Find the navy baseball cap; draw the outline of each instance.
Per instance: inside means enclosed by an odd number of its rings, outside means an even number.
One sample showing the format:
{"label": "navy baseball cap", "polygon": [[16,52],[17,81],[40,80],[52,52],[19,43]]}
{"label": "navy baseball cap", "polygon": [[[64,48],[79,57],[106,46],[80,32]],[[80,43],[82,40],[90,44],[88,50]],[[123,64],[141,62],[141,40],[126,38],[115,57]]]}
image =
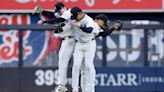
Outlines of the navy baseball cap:
{"label": "navy baseball cap", "polygon": [[64,6],[65,8],[65,6],[62,2],[58,2],[54,5],[55,9],[55,12],[59,12]]}
{"label": "navy baseball cap", "polygon": [[82,10],[78,7],[74,7],[72,8],[71,9],[71,14],[72,14],[71,18],[72,20],[76,19],[78,14],[82,12]]}
{"label": "navy baseball cap", "polygon": [[107,16],[103,14],[98,14],[100,15],[97,15],[95,19],[100,19],[104,21],[104,25],[107,26],[108,17]]}

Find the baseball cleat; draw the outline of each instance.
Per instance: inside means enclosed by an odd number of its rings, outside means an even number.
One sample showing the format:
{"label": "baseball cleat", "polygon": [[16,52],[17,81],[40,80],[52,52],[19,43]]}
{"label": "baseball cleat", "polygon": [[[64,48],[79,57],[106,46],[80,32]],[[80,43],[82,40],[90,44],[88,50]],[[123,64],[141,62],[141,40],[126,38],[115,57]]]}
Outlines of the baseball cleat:
{"label": "baseball cleat", "polygon": [[68,90],[65,86],[61,85],[60,85],[56,87],[55,89],[56,90],[51,92],[67,92]]}

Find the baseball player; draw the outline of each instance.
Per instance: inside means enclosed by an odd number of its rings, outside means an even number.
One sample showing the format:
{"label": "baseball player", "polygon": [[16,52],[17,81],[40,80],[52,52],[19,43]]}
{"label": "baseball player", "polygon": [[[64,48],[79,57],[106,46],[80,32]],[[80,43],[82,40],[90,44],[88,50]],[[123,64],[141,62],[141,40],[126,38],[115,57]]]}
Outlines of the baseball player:
{"label": "baseball player", "polygon": [[59,36],[62,38],[62,42],[61,47],[59,53],[59,60],[58,64],[59,70],[58,82],[58,86],[55,90],[55,92],[66,92],[67,90],[67,88],[65,86],[67,82],[67,75],[68,63],[73,53],[75,45],[75,41],[73,33],[73,30],[71,29],[71,25],[69,21],[69,20],[71,16],[70,9],[67,9],[64,5],[63,3],[59,2],[55,5],[56,10],[55,8],[55,11],[59,14],[61,18],[60,21],[57,22],[62,22],[62,18],[66,20],[64,21],[68,21],[64,27],[61,29],[65,30],[61,33],[60,34]]}
{"label": "baseball player", "polygon": [[123,25],[121,21],[119,20],[115,21],[113,25],[109,28],[107,23],[108,19],[108,17],[107,16],[103,14],[100,14],[96,16],[95,21],[103,31],[98,34],[97,37],[103,37],[104,38],[109,35],[114,31],[120,31]]}
{"label": "baseball player", "polygon": [[[65,22],[67,23],[63,25],[56,29],[57,30],[62,30],[60,31],[56,31],[60,33],[56,34],[57,33],[53,34],[56,36],[57,35],[62,38],[62,42],[59,52],[59,60],[58,65],[59,69],[58,84],[58,86],[51,92],[66,92],[67,90],[67,88],[65,87],[67,80],[67,73],[68,63],[70,59],[73,54],[74,49],[75,45],[75,39],[73,33],[72,26],[69,19],[70,19],[71,15],[70,9],[67,9],[63,3],[61,2],[59,2],[55,4],[55,12],[57,12],[58,16],[58,17],[51,18],[47,20],[43,21],[41,21],[41,23],[56,24],[63,22]],[[44,12],[44,14],[51,15],[53,16],[52,13],[48,12]]]}
{"label": "baseball player", "polygon": [[76,41],[75,50],[74,49],[73,60],[74,58],[72,73],[72,84],[73,92],[79,92],[79,75],[82,63],[84,63],[85,66],[88,73],[88,79],[85,90],[84,88],[83,91],[86,92],[94,92],[94,88],[95,74],[95,70],[94,63],[93,63],[95,55],[96,47],[96,43],[95,39],[96,35],[98,35],[102,30],[94,21],[92,18],[87,15],[83,13],[81,9],[77,7],[73,7],[71,10],[72,15],[71,18],[71,19],[75,21],[72,22],[73,27],[75,30],[74,32]]}
{"label": "baseball player", "polygon": [[[61,85],[60,85],[57,87],[56,92],[65,92],[66,90],[62,90],[66,88]],[[50,23],[51,24],[55,23],[56,22],[56,18],[53,19],[51,19],[47,21],[44,21],[44,23]],[[99,31],[98,30],[96,34],[100,31],[100,28],[96,26],[96,27],[93,28],[97,28]],[[49,15],[53,16],[53,14],[51,12],[50,13],[48,12]],[[47,14],[47,11],[44,12],[45,14]],[[94,79],[94,76],[92,76],[93,77],[92,79]],[[62,22],[62,21],[58,21],[58,22]],[[60,67],[59,67],[59,70],[60,70]],[[59,75],[60,75],[60,72],[59,72]],[[63,79],[59,77],[60,79]],[[84,69],[83,71],[85,71]],[[82,88],[84,90],[84,88]],[[62,20],[62,19],[59,19]],[[73,78],[74,81],[74,78]],[[82,91],[85,92],[85,91]],[[59,57],[59,58],[61,58]],[[86,71],[86,72],[88,72]],[[101,22],[100,22],[101,23]],[[93,23],[94,24],[94,23]],[[84,29],[84,28],[83,29]],[[88,32],[87,32],[88,33]],[[87,70],[87,69],[86,69]],[[66,70],[67,71],[67,70]],[[94,74],[94,73],[93,73]],[[60,83],[60,82],[59,82]],[[63,84],[64,85],[64,84]]]}
{"label": "baseball player", "polygon": [[[113,26],[112,25],[109,29],[107,23],[108,17],[107,16],[103,14],[100,14],[96,16],[95,21],[98,25],[103,31],[99,32],[99,34],[95,37],[103,37],[104,38],[109,35],[114,31],[116,31],[114,30],[118,31],[122,28],[122,24],[121,21],[116,21]],[[89,80],[88,76],[89,74],[87,71],[86,65],[85,67],[82,63],[81,70],[81,84],[82,92],[86,92],[85,89],[86,87],[87,89],[87,83]],[[95,89],[93,87],[92,92],[94,92]]]}

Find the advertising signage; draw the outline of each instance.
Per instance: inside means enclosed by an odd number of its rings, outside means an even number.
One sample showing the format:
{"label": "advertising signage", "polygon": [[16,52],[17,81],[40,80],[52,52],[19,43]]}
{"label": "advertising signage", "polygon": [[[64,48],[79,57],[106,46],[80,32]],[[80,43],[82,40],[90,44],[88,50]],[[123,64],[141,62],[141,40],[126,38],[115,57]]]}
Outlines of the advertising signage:
{"label": "advertising signage", "polygon": [[[74,6],[77,6],[83,9],[84,11],[89,12],[162,12],[163,10],[163,4],[164,4],[162,0],[5,0],[2,2],[1,0],[0,7],[0,12],[2,13],[6,12],[17,13],[31,13],[33,9],[36,5],[40,5],[44,8],[43,9],[51,10],[55,9],[53,7],[56,2],[61,1],[68,7],[70,8]],[[11,5],[8,5],[9,4]]]}

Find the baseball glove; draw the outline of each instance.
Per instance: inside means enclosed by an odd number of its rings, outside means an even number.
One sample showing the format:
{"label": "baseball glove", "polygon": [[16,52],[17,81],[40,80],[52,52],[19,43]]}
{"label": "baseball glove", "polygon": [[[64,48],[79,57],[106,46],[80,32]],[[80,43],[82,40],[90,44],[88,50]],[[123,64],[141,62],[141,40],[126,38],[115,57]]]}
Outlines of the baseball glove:
{"label": "baseball glove", "polygon": [[60,22],[62,23],[54,24],[54,32],[57,33],[63,32],[63,31],[62,27],[66,25],[65,24],[64,22]]}
{"label": "baseball glove", "polygon": [[114,22],[113,27],[115,30],[120,31],[121,30],[123,25],[122,21],[118,20]]}
{"label": "baseball glove", "polygon": [[42,7],[38,5],[38,6],[35,7],[32,14],[41,14],[42,12]]}

